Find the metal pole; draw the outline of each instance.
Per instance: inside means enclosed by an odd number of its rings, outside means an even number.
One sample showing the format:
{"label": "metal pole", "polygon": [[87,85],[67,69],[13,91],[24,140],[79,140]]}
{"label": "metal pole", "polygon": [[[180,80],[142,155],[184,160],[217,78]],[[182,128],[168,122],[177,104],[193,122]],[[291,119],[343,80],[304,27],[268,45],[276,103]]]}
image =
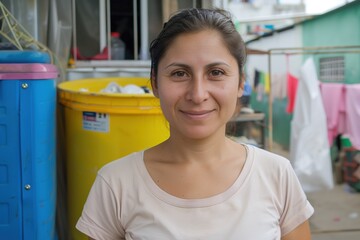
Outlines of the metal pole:
{"label": "metal pole", "polygon": [[138,60],[138,23],[137,18],[138,20],[137,11],[137,0],[133,0],[133,18],[134,26],[133,24],[134,30],[134,60]]}
{"label": "metal pole", "polygon": [[107,14],[106,23],[107,21],[106,28],[106,35],[108,50],[108,60],[111,60],[111,27],[111,12],[110,8],[111,8],[110,4],[110,0],[107,0],[106,3],[106,16]]}
{"label": "metal pole", "polygon": [[304,51],[312,50],[316,50],[333,49],[340,49],[339,51],[339,53],[341,49],[345,49],[358,48],[360,47],[359,45],[346,45],[342,46],[326,46],[308,47],[304,47],[286,48],[274,48],[270,50],[273,51],[286,51],[285,55],[286,54],[290,53],[287,51],[298,50]]}
{"label": "metal pole", "polygon": [[348,54],[355,53],[360,53],[360,50],[346,50],[344,51],[321,51],[313,52],[309,51],[301,52],[293,52],[289,53],[285,51],[277,52],[271,54],[273,55],[308,55],[325,54],[339,54],[339,53],[343,54],[350,53]]}
{"label": "metal pole", "polygon": [[106,14],[107,16],[106,1],[108,0],[99,0],[99,23],[100,41],[99,52],[101,52],[107,45],[107,28],[103,28],[102,26],[106,26]]}
{"label": "metal pole", "polygon": [[148,52],[148,37],[149,39],[148,32],[149,32],[148,27],[148,0],[141,0],[141,4],[140,9],[141,14],[140,18],[141,22],[140,26],[141,30],[141,41],[140,58],[141,60],[145,60],[149,59]]}
{"label": "metal pole", "polygon": [[271,50],[269,50],[268,55],[268,62],[269,82],[270,86],[269,88],[268,107],[268,147],[269,151],[272,151],[273,143],[273,111],[272,104],[273,106],[272,97],[272,87],[271,83],[272,79],[271,76]]}
{"label": "metal pole", "polygon": [[73,51],[75,54],[73,54],[74,61],[74,65],[76,66],[77,58],[77,54],[75,52],[76,47],[77,49],[77,42],[76,25],[76,0],[72,0],[72,16],[73,20],[72,18],[73,26]]}

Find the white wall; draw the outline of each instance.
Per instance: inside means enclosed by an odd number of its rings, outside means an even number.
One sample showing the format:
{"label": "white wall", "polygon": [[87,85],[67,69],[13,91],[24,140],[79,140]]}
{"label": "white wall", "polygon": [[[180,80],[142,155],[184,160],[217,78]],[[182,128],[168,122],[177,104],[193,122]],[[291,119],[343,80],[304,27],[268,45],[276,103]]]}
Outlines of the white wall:
{"label": "white wall", "polygon": [[[295,28],[278,33],[274,33],[273,36],[266,37],[256,41],[252,42],[247,45],[248,48],[263,50],[268,51],[266,50],[277,48],[287,48],[302,47],[302,32],[300,26],[295,26]],[[288,55],[288,69],[287,66],[286,55],[272,55],[271,60],[271,70],[272,74],[285,74],[288,70],[293,76],[299,77],[299,70],[302,64],[303,55]],[[269,72],[268,67],[268,55],[248,55],[247,64],[246,63],[247,73],[250,78],[252,84],[254,70],[257,69],[263,72]]]}

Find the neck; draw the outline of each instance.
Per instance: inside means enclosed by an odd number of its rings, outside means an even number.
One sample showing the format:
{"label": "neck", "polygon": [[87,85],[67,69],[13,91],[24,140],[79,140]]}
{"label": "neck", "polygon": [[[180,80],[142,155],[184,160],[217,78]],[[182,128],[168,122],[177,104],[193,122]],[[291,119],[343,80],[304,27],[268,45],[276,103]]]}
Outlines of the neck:
{"label": "neck", "polygon": [[222,134],[217,134],[214,136],[204,139],[191,139],[171,136],[169,139],[162,144],[163,150],[168,153],[172,156],[173,161],[178,162],[195,162],[199,161],[204,162],[221,159],[230,152],[230,148],[234,142],[226,137],[224,133]]}

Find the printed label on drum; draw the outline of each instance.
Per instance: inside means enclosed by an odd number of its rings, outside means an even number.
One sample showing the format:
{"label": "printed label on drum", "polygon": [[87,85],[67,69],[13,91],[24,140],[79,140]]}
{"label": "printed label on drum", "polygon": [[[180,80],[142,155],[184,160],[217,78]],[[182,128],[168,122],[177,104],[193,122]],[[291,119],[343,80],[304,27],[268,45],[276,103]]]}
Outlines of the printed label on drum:
{"label": "printed label on drum", "polygon": [[110,118],[109,114],[104,113],[90,112],[83,112],[83,129],[85,130],[101,132],[109,132],[109,124]]}

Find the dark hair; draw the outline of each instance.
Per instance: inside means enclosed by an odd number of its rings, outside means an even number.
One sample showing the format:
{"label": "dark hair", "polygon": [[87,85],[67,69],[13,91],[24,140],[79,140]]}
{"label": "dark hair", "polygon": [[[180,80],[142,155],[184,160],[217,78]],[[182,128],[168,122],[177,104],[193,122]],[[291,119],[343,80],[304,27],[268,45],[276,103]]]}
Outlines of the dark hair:
{"label": "dark hair", "polygon": [[162,30],[159,34],[157,38],[152,41],[150,45],[151,67],[151,77],[155,84],[157,73],[159,62],[174,39],[180,34],[185,33],[195,32],[207,29],[212,29],[217,31],[221,34],[225,44],[229,51],[236,60],[238,64],[240,77],[239,84],[241,83],[243,74],[243,69],[246,59],[246,48],[243,40],[237,31],[231,17],[230,13],[224,10],[218,9],[204,9],[193,8],[182,10],[176,13],[164,25]]}

